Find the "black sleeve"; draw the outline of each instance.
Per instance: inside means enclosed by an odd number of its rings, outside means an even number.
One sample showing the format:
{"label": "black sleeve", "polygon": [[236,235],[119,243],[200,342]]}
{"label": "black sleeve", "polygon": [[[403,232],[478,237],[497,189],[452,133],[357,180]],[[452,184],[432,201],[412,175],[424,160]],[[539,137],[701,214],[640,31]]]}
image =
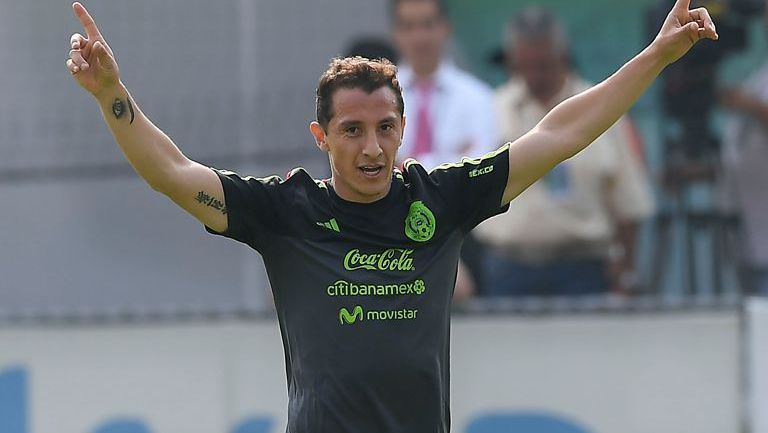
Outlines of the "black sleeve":
{"label": "black sleeve", "polygon": [[506,212],[509,208],[509,204],[502,206],[501,203],[508,179],[509,165],[509,144],[505,144],[498,149],[479,158],[463,158],[461,162],[441,165],[429,173],[430,180],[438,186],[440,193],[448,205],[450,212],[456,216],[455,220],[462,229],[468,232],[481,222],[493,216]]}
{"label": "black sleeve", "polygon": [[207,233],[223,236],[249,245],[255,249],[260,251],[266,237],[273,232],[278,225],[278,211],[280,204],[279,188],[283,182],[277,175],[267,178],[243,177],[232,171],[218,169],[211,167],[218,176],[223,187],[228,224],[227,230],[223,232],[218,232],[205,225]]}

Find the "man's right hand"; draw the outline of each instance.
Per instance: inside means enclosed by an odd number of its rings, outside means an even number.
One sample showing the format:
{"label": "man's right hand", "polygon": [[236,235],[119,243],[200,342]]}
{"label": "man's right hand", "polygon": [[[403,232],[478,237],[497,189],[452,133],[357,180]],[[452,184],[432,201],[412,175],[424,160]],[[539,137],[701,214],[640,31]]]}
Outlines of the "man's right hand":
{"label": "man's right hand", "polygon": [[73,34],[70,41],[71,45],[70,57],[66,62],[67,67],[80,86],[98,98],[100,93],[113,88],[119,84],[119,70],[112,51],[104,39],[92,17],[82,4],[75,2],[72,7],[75,14],[85,29],[87,37],[77,33]]}
{"label": "man's right hand", "polygon": [[187,158],[166,134],[154,125],[143,113],[120,81],[118,66],[113,54],[88,11],[78,1],[71,6],[85,30],[87,38],[78,33],[72,34],[70,56],[67,60],[67,67],[78,83],[95,97],[98,102],[105,120],[124,154],[133,168],[153,189],[165,195],[204,224],[218,232],[225,232],[228,227],[228,216],[222,183],[212,169]]}

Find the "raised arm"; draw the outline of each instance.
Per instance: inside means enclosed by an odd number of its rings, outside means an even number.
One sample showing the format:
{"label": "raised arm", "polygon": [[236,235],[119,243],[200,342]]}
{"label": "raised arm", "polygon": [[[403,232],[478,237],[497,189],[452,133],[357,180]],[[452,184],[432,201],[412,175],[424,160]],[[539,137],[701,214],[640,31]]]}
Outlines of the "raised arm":
{"label": "raised arm", "polygon": [[164,194],[204,224],[221,233],[227,229],[226,205],[221,183],[213,170],[187,158],[170,139],[145,116],[120,80],[118,66],[113,54],[88,11],[79,3],[73,3],[73,10],[85,29],[86,36],[77,33],[72,35],[70,57],[66,63],[75,80],[97,100],[105,120],[121,149],[136,172],[155,190]]}
{"label": "raised arm", "polygon": [[666,66],[674,62],[686,53],[700,40],[706,38],[716,40],[718,36],[714,24],[705,8],[689,10],[691,0],[678,0],[667,17],[659,33],[651,44],[610,77],[594,87],[559,104],[532,130],[514,142],[510,149],[510,166],[508,182],[504,193],[502,205],[509,202],[559,163],[577,154],[601,135],[627,111],[658,76]]}

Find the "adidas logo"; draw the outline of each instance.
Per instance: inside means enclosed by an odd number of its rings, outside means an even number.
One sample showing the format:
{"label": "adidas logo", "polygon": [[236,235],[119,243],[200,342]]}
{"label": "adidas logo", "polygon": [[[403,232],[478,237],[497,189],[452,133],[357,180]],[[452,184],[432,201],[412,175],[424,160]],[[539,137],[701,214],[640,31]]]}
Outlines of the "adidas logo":
{"label": "adidas logo", "polygon": [[326,222],[316,222],[317,225],[324,228],[340,233],[340,231],[339,227],[335,218],[332,218],[332,219]]}

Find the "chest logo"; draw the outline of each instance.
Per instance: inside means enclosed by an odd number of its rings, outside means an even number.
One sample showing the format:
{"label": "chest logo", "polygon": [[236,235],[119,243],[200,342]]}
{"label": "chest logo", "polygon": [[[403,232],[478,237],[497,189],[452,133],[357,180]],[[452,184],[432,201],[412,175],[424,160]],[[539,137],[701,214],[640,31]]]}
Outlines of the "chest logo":
{"label": "chest logo", "polygon": [[411,203],[408,215],[405,221],[405,234],[412,240],[418,242],[425,242],[431,239],[435,232],[436,226],[436,222],[433,214],[421,200]]}
{"label": "chest logo", "polygon": [[389,249],[379,253],[373,253],[369,254],[361,253],[359,249],[353,249],[348,252],[344,259],[343,265],[345,269],[351,271],[363,269],[374,271],[411,271],[415,270],[412,256],[413,250],[405,249]]}
{"label": "chest logo", "polygon": [[320,227],[333,231],[340,233],[340,229],[337,222],[335,218],[332,218],[332,219],[326,222],[316,222],[316,224]]}
{"label": "chest logo", "polygon": [[354,307],[352,314],[345,308],[341,308],[339,312],[339,319],[341,324],[353,324],[358,320],[362,321],[364,317],[363,308],[358,305]]}

